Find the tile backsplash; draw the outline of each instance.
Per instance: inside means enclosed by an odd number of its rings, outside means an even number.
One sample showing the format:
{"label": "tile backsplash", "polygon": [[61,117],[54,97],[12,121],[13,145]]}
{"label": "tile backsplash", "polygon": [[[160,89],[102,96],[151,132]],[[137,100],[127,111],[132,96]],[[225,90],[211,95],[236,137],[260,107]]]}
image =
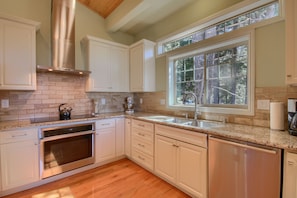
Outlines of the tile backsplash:
{"label": "tile backsplash", "polygon": [[[9,108],[0,108],[0,121],[11,120],[23,120],[36,118],[55,117],[59,116],[58,108],[61,103],[66,103],[73,108],[72,115],[90,114],[94,112],[94,100],[98,100],[100,113],[117,112],[123,112],[126,97],[130,96],[134,96],[135,108],[136,111],[156,113],[179,116],[184,113],[189,113],[190,117],[194,116],[192,112],[184,112],[171,110],[166,108],[166,91],[143,93],[85,93],[85,86],[87,77],[50,73],[37,73],[37,91],[0,91],[0,99],[9,99]],[[255,89],[255,116],[250,116],[228,115],[220,114],[202,113],[201,118],[211,120],[221,120],[225,119],[227,122],[257,126],[269,127],[270,123],[270,114],[269,110],[263,110],[257,109],[257,100],[269,100],[272,102],[276,101],[285,103],[285,122],[287,122],[287,98],[297,98],[297,87],[263,87]],[[102,98],[105,100],[105,104],[101,104]],[[144,103],[140,105],[140,97]]]}
{"label": "tile backsplash", "polygon": [[94,100],[98,100],[101,101],[101,98],[105,98],[106,103],[103,105],[99,104],[100,113],[125,111],[123,105],[125,102],[125,98],[134,94],[129,93],[85,93],[86,76],[78,76],[50,73],[37,73],[37,91],[0,91],[0,99],[9,99],[9,108],[0,108],[0,121],[11,120],[18,120],[49,117],[58,117],[59,115],[58,108],[61,103],[66,103],[73,108],[71,114],[74,115],[91,114],[94,110]]}
{"label": "tile backsplash", "polygon": [[[264,87],[260,88],[255,88],[255,115],[251,116],[219,114],[209,113],[204,113],[199,117],[203,119],[220,121],[225,120],[231,123],[244,124],[253,126],[257,126],[270,127],[270,110],[265,110],[257,109],[257,100],[268,100],[271,102],[284,102],[285,106],[284,121],[285,119],[285,127],[287,127],[287,98],[297,98],[297,87]],[[166,104],[161,105],[161,101],[166,98],[166,94],[165,90],[160,92],[148,93],[138,93],[134,94],[134,101],[136,101],[136,111],[152,112],[156,112],[169,115],[181,116],[185,113],[189,113],[189,117],[193,117],[193,112],[185,112],[167,109]],[[141,105],[139,102],[141,97],[143,102]]]}

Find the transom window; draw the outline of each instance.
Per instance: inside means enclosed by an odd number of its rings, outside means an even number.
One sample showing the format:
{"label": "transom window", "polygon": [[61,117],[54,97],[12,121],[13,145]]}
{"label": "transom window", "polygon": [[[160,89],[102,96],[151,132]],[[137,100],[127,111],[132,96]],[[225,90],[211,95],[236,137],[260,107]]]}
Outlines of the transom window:
{"label": "transom window", "polygon": [[280,7],[278,1],[274,1],[270,3],[242,13],[231,18],[228,18],[218,23],[214,20],[209,24],[205,27],[197,30],[194,30],[190,33],[185,34],[187,35],[179,34],[182,36],[176,37],[174,36],[163,41],[158,42],[158,54],[162,54],[179,48],[185,46],[220,35],[254,24],[270,19],[274,18],[280,15]]}

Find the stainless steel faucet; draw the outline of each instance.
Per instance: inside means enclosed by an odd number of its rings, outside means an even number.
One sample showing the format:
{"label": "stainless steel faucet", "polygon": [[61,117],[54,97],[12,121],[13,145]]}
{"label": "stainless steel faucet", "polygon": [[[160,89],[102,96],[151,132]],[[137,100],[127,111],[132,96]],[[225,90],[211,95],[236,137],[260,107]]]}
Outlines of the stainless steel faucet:
{"label": "stainless steel faucet", "polygon": [[184,98],[183,103],[185,103],[185,98],[186,100],[187,95],[192,95],[194,97],[195,101],[194,100],[195,106],[194,119],[197,120],[197,118],[200,113],[198,111],[198,105],[197,104],[198,100],[196,94],[192,92],[184,92]]}

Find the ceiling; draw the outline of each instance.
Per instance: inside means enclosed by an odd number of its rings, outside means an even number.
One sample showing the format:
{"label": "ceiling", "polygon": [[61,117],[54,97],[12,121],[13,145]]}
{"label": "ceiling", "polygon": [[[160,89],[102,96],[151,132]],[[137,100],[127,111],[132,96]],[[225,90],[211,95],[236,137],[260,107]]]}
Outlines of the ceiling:
{"label": "ceiling", "polygon": [[141,32],[147,28],[151,25],[159,21],[172,14],[178,10],[190,4],[196,0],[77,0],[86,6],[90,9],[96,12],[105,19],[106,27],[109,32],[115,32],[120,31],[128,33],[134,35]]}

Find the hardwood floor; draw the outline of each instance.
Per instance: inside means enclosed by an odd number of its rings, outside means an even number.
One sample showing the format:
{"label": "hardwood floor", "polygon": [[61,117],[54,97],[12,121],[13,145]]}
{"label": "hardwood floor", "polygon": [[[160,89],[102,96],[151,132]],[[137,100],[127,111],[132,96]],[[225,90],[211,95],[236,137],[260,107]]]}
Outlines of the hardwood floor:
{"label": "hardwood floor", "polygon": [[116,198],[120,197],[135,198],[141,197],[142,198],[160,197],[164,198],[168,197],[173,198],[180,198],[189,197],[189,196],[142,168],[134,163],[127,159],[123,159],[116,162],[68,177],[48,184],[4,197],[2,198],[98,198],[105,197]]}

